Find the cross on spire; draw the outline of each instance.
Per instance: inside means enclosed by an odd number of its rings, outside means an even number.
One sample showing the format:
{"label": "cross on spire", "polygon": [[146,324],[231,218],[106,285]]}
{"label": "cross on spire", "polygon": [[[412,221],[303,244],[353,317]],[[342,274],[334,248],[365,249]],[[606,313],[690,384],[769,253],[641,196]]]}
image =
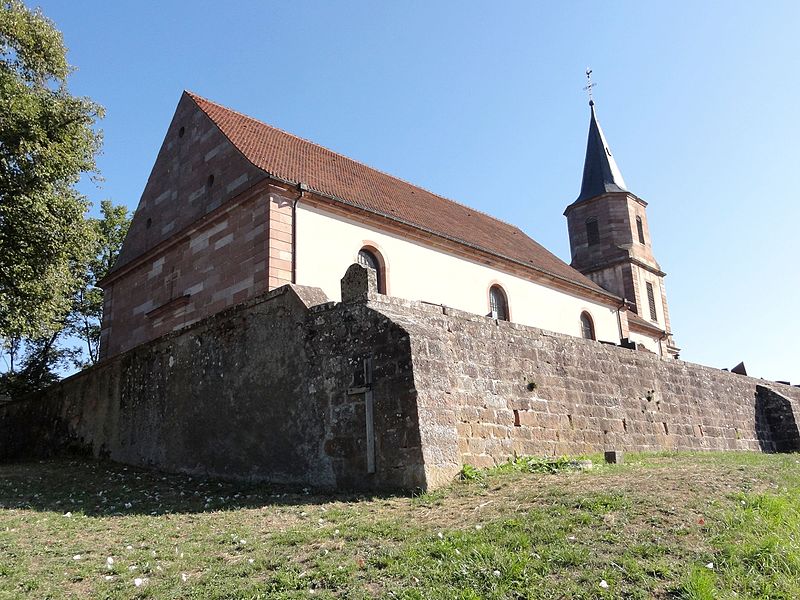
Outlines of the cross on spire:
{"label": "cross on spire", "polygon": [[592,106],[594,105],[592,93],[593,89],[597,84],[591,80],[592,69],[588,68],[585,71],[587,79],[587,85],[583,89],[588,92],[589,101],[589,105]]}

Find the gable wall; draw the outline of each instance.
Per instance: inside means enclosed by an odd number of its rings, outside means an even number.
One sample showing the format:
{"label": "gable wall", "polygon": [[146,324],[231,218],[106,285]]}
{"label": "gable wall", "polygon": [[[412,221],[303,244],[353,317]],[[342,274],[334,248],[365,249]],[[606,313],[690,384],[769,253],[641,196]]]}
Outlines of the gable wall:
{"label": "gable wall", "polygon": [[248,162],[185,93],[179,103],[137,208],[114,271],[104,284],[104,306],[101,336],[101,358],[107,358],[266,291],[268,287],[268,225],[265,174]]}
{"label": "gable wall", "polygon": [[[131,226],[114,269],[131,262],[148,250],[177,233],[265,178],[265,174],[246,160],[187,94],[182,95],[136,210]],[[213,184],[209,186],[209,178],[213,174]]]}
{"label": "gable wall", "polygon": [[105,289],[103,326],[101,334],[101,358],[107,358],[185,326],[267,291],[268,287],[268,192],[266,184],[259,184],[242,194],[205,220],[193,231],[175,239],[175,243],[152,255],[144,262],[124,274]]}

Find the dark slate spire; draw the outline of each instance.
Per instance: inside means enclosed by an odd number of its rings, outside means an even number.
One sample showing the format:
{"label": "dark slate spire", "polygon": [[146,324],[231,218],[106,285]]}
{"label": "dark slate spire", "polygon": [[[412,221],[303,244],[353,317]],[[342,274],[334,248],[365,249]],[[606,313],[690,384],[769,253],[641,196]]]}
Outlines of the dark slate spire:
{"label": "dark slate spire", "polygon": [[625,182],[609,148],[602,130],[598,122],[594,106],[594,102],[590,100],[591,116],[581,190],[577,202],[609,192],[622,192],[627,191]]}

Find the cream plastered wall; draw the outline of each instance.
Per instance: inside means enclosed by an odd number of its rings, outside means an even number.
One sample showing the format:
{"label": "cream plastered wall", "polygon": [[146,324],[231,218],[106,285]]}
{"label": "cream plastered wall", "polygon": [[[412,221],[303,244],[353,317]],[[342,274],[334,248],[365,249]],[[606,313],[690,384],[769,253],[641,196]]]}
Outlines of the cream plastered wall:
{"label": "cream plastered wall", "polygon": [[296,280],[298,284],[321,287],[331,299],[340,300],[340,280],[349,266],[356,261],[359,250],[366,245],[377,249],[386,265],[387,293],[392,296],[444,305],[482,315],[489,314],[489,287],[494,284],[501,284],[508,297],[511,321],[575,336],[581,336],[580,313],[587,310],[593,320],[597,339],[616,343],[620,341],[616,309],[499,271],[476,262],[470,261],[299,203],[296,214]]}
{"label": "cream plastered wall", "polygon": [[662,351],[661,346],[658,340],[643,334],[634,332],[630,332],[629,339],[634,342],[644,345],[647,349],[662,357]]}

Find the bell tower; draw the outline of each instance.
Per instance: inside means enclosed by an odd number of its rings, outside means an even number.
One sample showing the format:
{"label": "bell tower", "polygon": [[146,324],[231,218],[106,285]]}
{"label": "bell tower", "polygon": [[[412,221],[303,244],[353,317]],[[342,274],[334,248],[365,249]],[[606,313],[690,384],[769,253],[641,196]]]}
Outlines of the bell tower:
{"label": "bell tower", "polygon": [[647,202],[629,191],[609,147],[597,118],[594,101],[590,99],[590,122],[581,190],[577,199],[565,209],[564,214],[567,218],[571,253],[571,266],[611,292],[626,299],[629,307],[637,316],[629,319],[632,326],[659,340],[662,354],[677,357],[679,351],[672,338],[664,280],[665,276],[653,254],[646,212]]}

